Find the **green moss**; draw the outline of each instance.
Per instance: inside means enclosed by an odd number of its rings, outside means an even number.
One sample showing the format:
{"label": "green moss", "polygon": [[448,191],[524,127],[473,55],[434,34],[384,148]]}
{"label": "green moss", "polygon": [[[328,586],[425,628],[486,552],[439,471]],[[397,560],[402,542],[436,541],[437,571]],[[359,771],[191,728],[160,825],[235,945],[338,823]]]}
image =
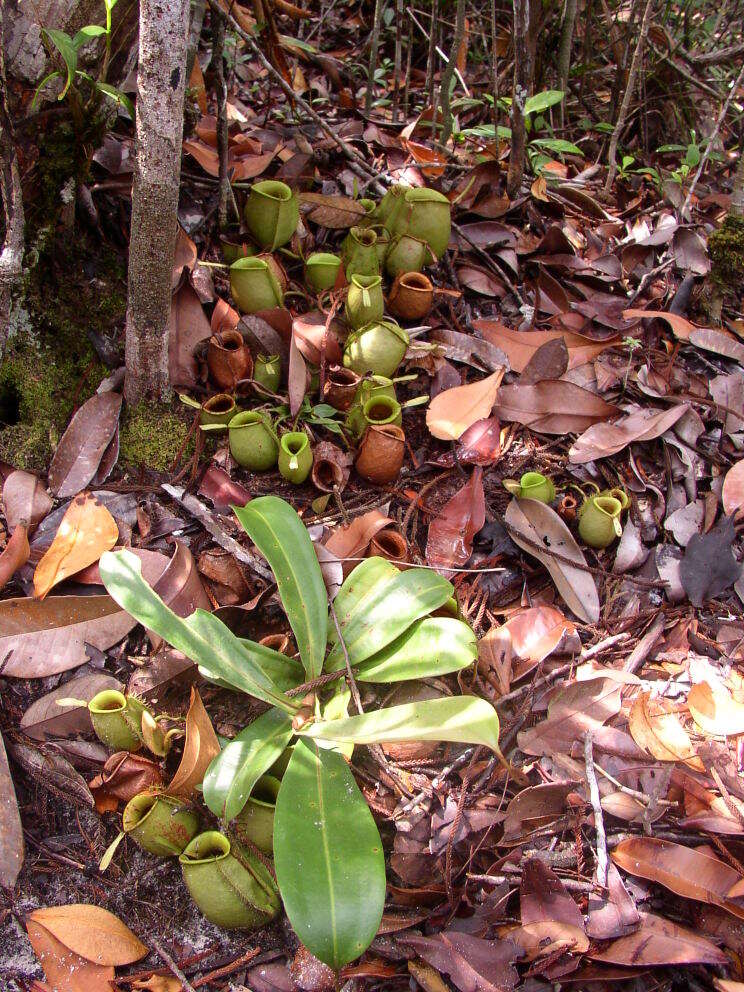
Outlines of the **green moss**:
{"label": "green moss", "polygon": [[193,418],[190,413],[178,409],[175,405],[168,407],[143,403],[136,406],[125,408],[120,426],[120,463],[132,467],[142,467],[161,472],[170,470],[179,454],[184,458],[190,456],[194,449],[194,437],[189,435]]}
{"label": "green moss", "polygon": [[708,237],[708,249],[711,262],[711,280],[724,293],[739,293],[744,282],[744,219],[728,215],[719,229]]}

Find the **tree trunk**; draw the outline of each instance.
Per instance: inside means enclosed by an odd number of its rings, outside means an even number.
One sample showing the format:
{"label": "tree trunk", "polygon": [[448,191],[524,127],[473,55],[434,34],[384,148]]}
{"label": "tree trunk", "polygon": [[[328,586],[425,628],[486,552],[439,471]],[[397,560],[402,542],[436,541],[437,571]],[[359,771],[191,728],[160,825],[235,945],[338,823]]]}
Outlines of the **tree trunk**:
{"label": "tree trunk", "polygon": [[7,90],[4,53],[4,5],[0,0],[0,183],[5,224],[4,240],[0,254],[0,357],[3,352],[9,329],[12,292],[22,273],[24,242],[24,215],[20,177],[12,124],[7,101]]}
{"label": "tree trunk", "polygon": [[530,0],[513,0],[513,9],[514,67],[511,118],[512,141],[507,180],[507,194],[511,200],[517,197],[520,190],[525,167],[526,134],[524,110],[532,79],[532,61],[530,39]]}
{"label": "tree trunk", "polygon": [[384,0],[376,0],[373,17],[373,23],[371,36],[367,78],[367,83],[365,95],[365,113],[369,116],[371,112],[374,92],[374,75],[377,68],[377,64],[380,34],[384,4]]}
{"label": "tree trunk", "polygon": [[744,218],[744,135],[743,135],[739,150],[739,159],[733,182],[732,197],[729,213],[736,218]]}
{"label": "tree trunk", "polygon": [[559,107],[559,121],[561,130],[564,126],[565,116],[565,110],[568,94],[568,82],[571,60],[571,52],[577,8],[577,0],[565,0],[564,19],[562,28],[558,58],[558,89],[564,92],[565,96]]}
{"label": "tree trunk", "polygon": [[145,399],[162,400],[169,396],[168,355],[169,316],[171,301],[171,277],[176,234],[183,124],[186,54],[189,17],[189,0],[141,0],[137,104],[136,109],[136,159],[132,197],[132,211],[128,277],[128,304],[126,326],[126,364],[125,397],[131,404]]}

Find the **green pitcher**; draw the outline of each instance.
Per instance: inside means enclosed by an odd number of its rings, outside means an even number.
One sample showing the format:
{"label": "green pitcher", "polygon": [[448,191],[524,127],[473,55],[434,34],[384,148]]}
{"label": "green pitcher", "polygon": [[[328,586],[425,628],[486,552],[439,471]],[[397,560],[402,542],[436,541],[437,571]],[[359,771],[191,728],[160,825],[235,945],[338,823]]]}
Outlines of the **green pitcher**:
{"label": "green pitcher", "polygon": [[294,484],[298,485],[304,482],[310,473],[313,463],[313,454],[307,434],[303,431],[287,432],[281,436],[278,459],[278,466],[280,474],[286,479]]}
{"label": "green pitcher", "polygon": [[305,262],[305,280],[307,287],[317,293],[331,290],[335,287],[342,262],[340,257],[334,254],[318,252],[310,255]]}
{"label": "green pitcher", "polygon": [[584,542],[592,548],[602,549],[607,547],[623,534],[620,519],[622,505],[618,499],[612,496],[599,495],[586,498],[579,511],[579,520],[578,525],[579,533]]}
{"label": "green pitcher", "polygon": [[392,239],[386,256],[385,265],[386,272],[393,278],[409,272],[420,272],[424,267],[433,263],[436,259],[427,243],[410,235],[398,235]]}
{"label": "green pitcher", "polygon": [[256,929],[271,921],[279,914],[281,903],[276,884],[269,871],[255,855],[217,831],[208,831],[194,838],[179,857],[183,878],[192,898],[205,917],[218,926],[230,929]]}
{"label": "green pitcher", "polygon": [[392,377],[405,356],[409,343],[409,334],[394,321],[389,319],[383,319],[370,322],[352,332],[347,339],[343,357],[343,364],[361,375],[371,373],[388,377]]}
{"label": "green pitcher", "polygon": [[352,227],[342,243],[341,248],[341,256],[344,266],[346,277],[349,281],[354,274],[370,276],[379,274],[380,266],[376,247],[377,239],[376,232],[370,228]]}
{"label": "green pitcher", "polygon": [[135,697],[125,695],[117,690],[107,689],[96,694],[88,703],[88,709],[94,731],[102,743],[116,751],[138,751],[143,744],[141,727],[142,715],[146,709],[143,703]]}
{"label": "green pitcher", "polygon": [[512,479],[504,479],[503,484],[506,489],[518,498],[524,498],[533,499],[548,504],[555,499],[556,491],[553,482],[541,473],[531,471],[523,474],[519,482]]}
{"label": "green pitcher", "polygon": [[380,320],[384,313],[384,300],[382,286],[382,279],[379,275],[369,276],[356,274],[351,277],[345,307],[345,314],[347,322],[351,328],[356,329],[372,321]]}
{"label": "green pitcher", "polygon": [[263,180],[252,185],[244,210],[245,221],[253,237],[264,250],[273,251],[289,242],[298,226],[299,218],[299,206],[296,194],[285,183],[274,180]]}
{"label": "green pitcher", "polygon": [[244,807],[236,819],[236,829],[239,839],[249,841],[265,854],[269,855],[273,854],[273,832],[275,805],[281,782],[272,775],[264,775],[258,781]]}
{"label": "green pitcher", "polygon": [[159,857],[178,856],[196,835],[199,828],[199,819],[196,813],[185,804],[183,800],[155,790],[148,790],[133,797],[126,805],[123,815],[123,830],[129,836],[143,849]]}
{"label": "green pitcher", "polygon": [[393,216],[386,225],[393,236],[409,235],[426,243],[438,260],[442,257],[447,248],[451,231],[451,204],[445,195],[428,188],[413,188],[407,190],[402,199],[402,205],[398,206]]}
{"label": "green pitcher", "polygon": [[259,354],[255,361],[253,378],[255,382],[262,386],[271,392],[276,393],[279,387],[281,378],[281,359],[280,355],[274,355],[270,356]]}
{"label": "green pitcher", "polygon": [[283,300],[283,292],[275,271],[268,259],[255,256],[240,258],[229,267],[231,293],[240,311],[249,314],[282,306]]}

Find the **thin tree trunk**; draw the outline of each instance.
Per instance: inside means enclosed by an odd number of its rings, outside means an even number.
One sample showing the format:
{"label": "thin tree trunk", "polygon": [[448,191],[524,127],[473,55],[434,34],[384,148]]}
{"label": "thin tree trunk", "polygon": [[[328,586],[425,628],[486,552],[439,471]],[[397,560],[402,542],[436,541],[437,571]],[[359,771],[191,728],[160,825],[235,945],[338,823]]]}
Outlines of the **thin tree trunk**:
{"label": "thin tree trunk", "polygon": [[558,89],[564,92],[565,96],[559,107],[559,123],[561,130],[564,126],[565,118],[565,110],[568,94],[568,82],[571,60],[571,52],[577,8],[577,0],[565,0],[564,17],[562,28],[558,57]]}
{"label": "thin tree trunk", "polygon": [[392,116],[393,121],[397,122],[399,118],[402,54],[403,7],[403,0],[396,0],[396,28],[395,47]]}
{"label": "thin tree trunk", "polygon": [[190,79],[197,53],[202,30],[206,7],[206,0],[193,0],[190,22],[187,50],[186,81]]}
{"label": "thin tree trunk", "polygon": [[368,116],[371,113],[374,90],[374,76],[377,66],[380,33],[384,3],[384,0],[376,0],[375,5],[373,19],[373,25],[370,43],[370,48],[367,79],[367,86],[365,96],[365,112]]}
{"label": "thin tree trunk", "polygon": [[0,0],[0,181],[5,223],[5,234],[0,259],[0,356],[2,356],[7,339],[9,327],[12,293],[15,286],[21,278],[24,246],[24,215],[21,184],[12,122],[8,108],[4,52],[4,21],[3,17],[4,3]]}
{"label": "thin tree trunk", "polygon": [[213,24],[212,53],[207,73],[214,85],[217,107],[217,143],[219,162],[219,186],[218,221],[221,229],[225,229],[228,223],[228,207],[234,220],[241,220],[228,175],[228,152],[227,89],[224,70],[225,18],[223,13],[212,8]]}
{"label": "thin tree trunk", "polygon": [[492,117],[495,135],[495,139],[498,140],[499,109],[498,105],[499,93],[498,58],[498,41],[496,7],[496,0],[491,0],[490,5],[490,24],[492,51],[491,58],[492,90],[493,104]]}
{"label": "thin tree trunk", "polygon": [[435,74],[438,27],[439,0],[431,0],[432,7],[427,64],[426,89],[428,96],[428,100],[432,115],[431,125],[432,137],[436,135],[437,114],[434,95],[435,91]]}
{"label": "thin tree trunk", "polygon": [[511,121],[512,140],[507,179],[507,194],[510,199],[515,199],[520,190],[524,173],[526,145],[525,108],[532,80],[531,47],[529,41],[530,15],[530,0],[513,0],[513,11],[514,67],[512,100],[510,117]]}
{"label": "thin tree trunk", "polygon": [[649,27],[650,16],[653,0],[647,0],[630,68],[627,82],[617,119],[610,141],[608,153],[608,172],[604,188],[605,194],[609,194],[617,171],[616,158],[618,144],[623,131],[642,58]]}
{"label": "thin tree trunk", "polygon": [[744,218],[744,139],[740,144],[739,155],[739,159],[733,183],[732,198],[729,212],[733,216],[740,218]]}
{"label": "thin tree trunk", "polygon": [[403,120],[407,119],[410,101],[410,83],[413,43],[413,21],[409,15],[408,22],[408,31],[404,88],[403,107]]}
{"label": "thin tree trunk", "polygon": [[441,141],[442,145],[446,145],[452,133],[453,127],[453,118],[451,110],[451,92],[452,82],[455,77],[458,55],[463,41],[465,28],[465,0],[457,0],[455,31],[448,61],[442,73],[440,92],[440,102],[442,117],[442,128]]}
{"label": "thin tree trunk", "polygon": [[132,197],[132,212],[128,277],[128,304],[126,326],[126,364],[125,397],[132,404],[146,399],[163,400],[169,397],[168,350],[171,277],[176,236],[182,140],[189,0],[141,0],[137,104],[136,109],[136,159]]}

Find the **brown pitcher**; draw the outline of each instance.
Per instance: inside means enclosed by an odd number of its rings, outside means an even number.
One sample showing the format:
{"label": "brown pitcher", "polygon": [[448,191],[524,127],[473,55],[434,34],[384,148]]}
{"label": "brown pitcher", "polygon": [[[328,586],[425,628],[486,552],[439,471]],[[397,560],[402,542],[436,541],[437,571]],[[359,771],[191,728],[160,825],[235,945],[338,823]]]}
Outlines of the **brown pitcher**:
{"label": "brown pitcher", "polygon": [[408,545],[403,535],[390,526],[381,530],[374,536],[370,542],[367,553],[367,557],[380,557],[397,562],[408,560]]}
{"label": "brown pitcher", "polygon": [[214,383],[222,389],[233,389],[240,379],[252,377],[253,361],[249,348],[238,330],[228,329],[212,336],[209,341],[207,352],[207,363],[210,375]]}
{"label": "brown pitcher", "polygon": [[341,413],[348,411],[355,397],[361,377],[354,371],[338,365],[332,365],[328,370],[324,384],[323,399]]}
{"label": "brown pitcher", "polygon": [[377,485],[384,485],[393,482],[399,475],[403,462],[405,450],[405,435],[403,429],[394,424],[372,425],[367,428],[360,444],[355,466],[360,476]]}
{"label": "brown pitcher", "polygon": [[391,312],[400,317],[407,320],[420,320],[427,316],[432,308],[434,296],[434,289],[433,285],[427,276],[419,272],[406,272],[396,276],[388,297],[388,305]]}

